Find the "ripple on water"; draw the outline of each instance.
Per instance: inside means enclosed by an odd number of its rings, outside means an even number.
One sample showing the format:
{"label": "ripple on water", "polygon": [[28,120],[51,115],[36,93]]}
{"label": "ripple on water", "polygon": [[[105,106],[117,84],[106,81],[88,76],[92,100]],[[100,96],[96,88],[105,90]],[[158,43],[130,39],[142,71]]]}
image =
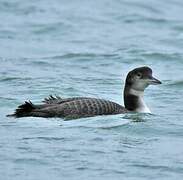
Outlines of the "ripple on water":
{"label": "ripple on water", "polygon": [[142,53],[141,56],[145,58],[151,59],[157,61],[157,60],[162,61],[162,60],[169,61],[175,61],[179,62],[182,58],[182,54],[177,53],[173,53],[157,52],[145,52],[147,53]]}
{"label": "ripple on water", "polygon": [[[21,139],[24,140],[37,140],[35,139],[39,140],[52,141],[62,141],[66,140],[66,138],[64,137],[25,137]],[[69,139],[67,139],[67,140],[68,140]]]}
{"label": "ripple on water", "polygon": [[0,80],[0,82],[15,82],[23,80],[32,80],[32,78],[26,77],[1,77]]}
{"label": "ripple on water", "polygon": [[183,87],[183,80],[177,80],[179,81],[170,82],[165,85],[166,86],[168,87],[181,88]]}
{"label": "ripple on water", "polygon": [[14,161],[15,164],[22,164],[37,165],[46,165],[50,164],[41,158],[30,158],[24,157],[26,158],[15,158]]}

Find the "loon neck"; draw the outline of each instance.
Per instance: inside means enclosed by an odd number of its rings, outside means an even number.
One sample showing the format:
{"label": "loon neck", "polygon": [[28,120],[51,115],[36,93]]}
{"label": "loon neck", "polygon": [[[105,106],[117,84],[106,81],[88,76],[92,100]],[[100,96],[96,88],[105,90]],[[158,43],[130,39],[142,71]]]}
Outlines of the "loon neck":
{"label": "loon neck", "polygon": [[136,90],[129,86],[125,85],[124,94],[124,102],[125,108],[129,110],[129,111],[145,113],[151,113],[151,112],[147,106],[144,100],[144,91],[142,91]]}

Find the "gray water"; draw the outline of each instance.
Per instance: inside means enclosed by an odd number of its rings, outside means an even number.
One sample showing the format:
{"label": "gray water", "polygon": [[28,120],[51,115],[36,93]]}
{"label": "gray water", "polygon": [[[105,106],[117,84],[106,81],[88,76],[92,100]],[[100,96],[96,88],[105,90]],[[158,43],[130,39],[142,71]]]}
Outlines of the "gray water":
{"label": "gray water", "polygon": [[[82,179],[93,180],[111,180],[128,179],[132,180],[163,179],[167,180],[182,179],[183,173],[183,73],[183,0],[135,0],[127,1],[113,0],[87,1],[77,0],[63,1],[35,0],[24,1],[18,0],[0,0],[0,7],[0,141],[0,180],[51,180],[78,180]],[[142,65],[150,66],[153,70],[154,76],[160,79],[164,84],[150,87],[145,91],[145,99],[153,114],[132,114],[97,117],[67,121],[57,118],[26,118],[16,119],[6,117],[6,114],[12,113],[18,105],[29,99],[36,103],[40,103],[43,99],[51,94],[56,94],[62,97],[87,96],[107,99],[123,104],[122,93],[125,77],[128,71]]]}

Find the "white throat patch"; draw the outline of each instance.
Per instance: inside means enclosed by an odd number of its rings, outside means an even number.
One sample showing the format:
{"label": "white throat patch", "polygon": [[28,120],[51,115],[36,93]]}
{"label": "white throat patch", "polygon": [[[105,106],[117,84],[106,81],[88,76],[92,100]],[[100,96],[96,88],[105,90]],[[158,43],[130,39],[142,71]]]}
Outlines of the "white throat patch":
{"label": "white throat patch", "polygon": [[132,88],[131,88],[129,92],[129,94],[131,94],[139,97],[143,97],[144,93],[144,91],[139,91]]}
{"label": "white throat patch", "polygon": [[134,95],[138,97],[138,108],[134,111],[144,113],[151,113],[150,109],[148,107],[145,102],[143,97],[144,95],[144,91],[139,91],[132,88],[131,88],[129,92],[129,94]]}

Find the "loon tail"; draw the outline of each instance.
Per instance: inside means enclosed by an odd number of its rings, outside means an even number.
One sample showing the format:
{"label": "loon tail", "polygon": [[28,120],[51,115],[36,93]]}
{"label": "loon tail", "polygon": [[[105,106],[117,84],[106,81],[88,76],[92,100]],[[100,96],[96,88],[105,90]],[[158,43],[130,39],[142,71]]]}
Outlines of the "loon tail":
{"label": "loon tail", "polygon": [[25,103],[19,106],[18,107],[15,111],[14,114],[7,115],[7,117],[14,117],[18,118],[23,117],[30,116],[30,114],[35,108],[31,101],[25,101]]}

